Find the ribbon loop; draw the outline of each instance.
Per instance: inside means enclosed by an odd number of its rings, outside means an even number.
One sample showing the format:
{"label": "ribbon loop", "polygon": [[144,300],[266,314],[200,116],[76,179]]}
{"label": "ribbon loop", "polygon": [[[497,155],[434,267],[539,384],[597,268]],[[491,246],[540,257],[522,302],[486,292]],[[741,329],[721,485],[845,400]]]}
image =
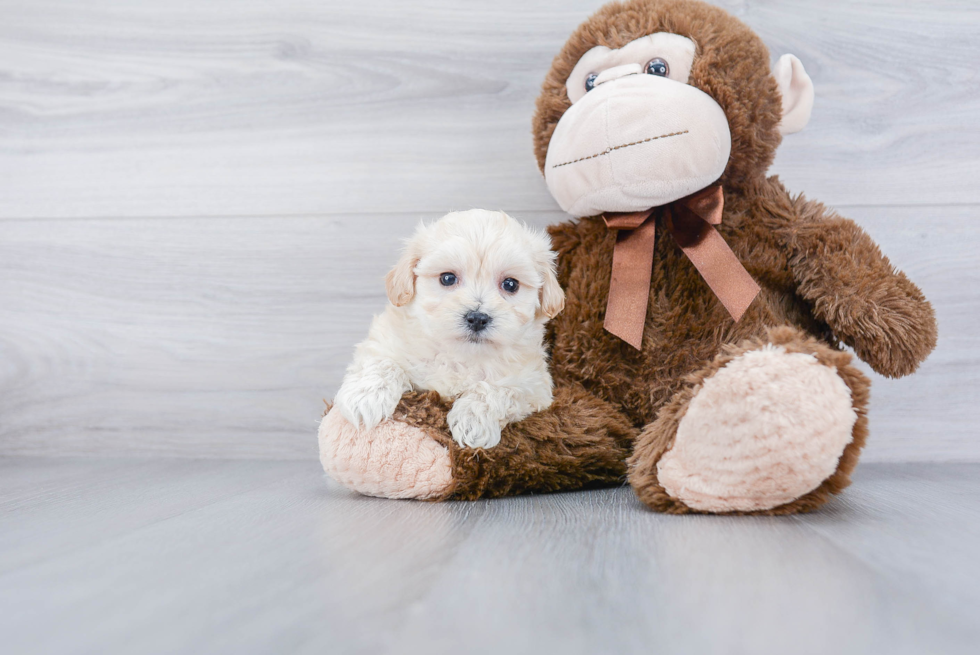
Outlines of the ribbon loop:
{"label": "ribbon loop", "polygon": [[724,195],[721,185],[713,185],[673,203],[688,210],[704,221],[712,225],[720,225],[722,221],[724,202]]}
{"label": "ribbon loop", "polygon": [[[721,224],[724,201],[722,186],[713,185],[663,207],[666,226],[677,243],[736,322],[740,319],[760,289],[714,226]],[[618,230],[604,324],[605,329],[639,350],[642,346],[642,338],[649,299],[656,225],[653,208],[640,212],[603,215],[607,228]]]}
{"label": "ribbon loop", "polygon": [[603,219],[607,227],[611,229],[626,230],[632,230],[641,226],[651,215],[654,210],[652,208],[644,211],[629,213],[620,213],[603,215]]}

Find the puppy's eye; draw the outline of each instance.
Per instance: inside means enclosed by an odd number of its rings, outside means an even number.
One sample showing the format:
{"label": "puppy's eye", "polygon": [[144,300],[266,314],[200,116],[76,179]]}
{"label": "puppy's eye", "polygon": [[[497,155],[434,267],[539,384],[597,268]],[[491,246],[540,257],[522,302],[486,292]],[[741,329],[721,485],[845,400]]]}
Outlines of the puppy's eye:
{"label": "puppy's eye", "polygon": [[594,87],[595,81],[598,76],[596,73],[590,73],[587,77],[584,84],[586,92],[591,91]]}
{"label": "puppy's eye", "polygon": [[669,75],[669,67],[666,61],[661,58],[654,58],[647,63],[645,67],[645,72],[648,74],[665,77]]}
{"label": "puppy's eye", "polygon": [[512,293],[516,293],[519,288],[519,283],[516,279],[512,278],[507,278],[501,283],[501,287],[505,292]]}
{"label": "puppy's eye", "polygon": [[439,279],[441,284],[447,287],[455,285],[457,281],[457,278],[455,274],[450,272],[445,272],[440,275]]}

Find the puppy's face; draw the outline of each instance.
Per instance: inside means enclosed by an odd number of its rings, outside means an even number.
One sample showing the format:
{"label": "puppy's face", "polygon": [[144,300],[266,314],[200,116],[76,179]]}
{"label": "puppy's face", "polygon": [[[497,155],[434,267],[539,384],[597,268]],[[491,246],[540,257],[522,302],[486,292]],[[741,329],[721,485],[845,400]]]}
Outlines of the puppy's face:
{"label": "puppy's face", "polygon": [[530,230],[502,212],[471,210],[449,214],[431,225],[421,225],[409,241],[405,254],[387,278],[388,297],[395,306],[406,306],[417,317],[428,337],[447,342],[506,344],[516,342],[534,326],[539,326],[563,309],[564,295],[554,273],[555,258],[548,236]]}

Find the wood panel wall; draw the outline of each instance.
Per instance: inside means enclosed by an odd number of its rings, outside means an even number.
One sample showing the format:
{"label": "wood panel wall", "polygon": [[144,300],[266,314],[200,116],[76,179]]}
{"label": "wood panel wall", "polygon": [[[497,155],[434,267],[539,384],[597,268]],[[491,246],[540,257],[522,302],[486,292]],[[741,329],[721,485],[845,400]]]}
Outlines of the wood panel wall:
{"label": "wood panel wall", "polygon": [[[179,457],[300,458],[315,454],[315,428],[323,403],[336,390],[353,345],[385,302],[382,279],[402,239],[420,219],[474,206],[503,209],[540,227],[563,219],[532,160],[529,124],[537,91],[551,60],[571,30],[602,2],[578,0],[302,1],[4,0],[0,2],[0,455],[152,454]],[[916,376],[902,380],[874,379],[869,460],[980,460],[980,373],[980,224],[980,5],[969,1],[889,2],[746,0],[720,3],[761,33],[775,58],[787,51],[800,56],[817,86],[813,120],[804,132],[786,138],[773,168],[790,188],[821,200],[860,222],[935,303],[940,321],[940,347]]]}

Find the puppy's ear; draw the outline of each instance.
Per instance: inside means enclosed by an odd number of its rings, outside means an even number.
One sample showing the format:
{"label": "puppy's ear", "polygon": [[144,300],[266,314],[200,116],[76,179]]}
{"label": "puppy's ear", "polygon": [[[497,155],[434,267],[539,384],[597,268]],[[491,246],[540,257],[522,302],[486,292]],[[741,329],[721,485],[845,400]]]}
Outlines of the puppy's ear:
{"label": "puppy's ear", "polygon": [[540,311],[549,318],[553,318],[564,309],[565,295],[556,275],[555,253],[549,251],[541,266],[543,281],[539,294],[540,306]]}
{"label": "puppy's ear", "polygon": [[397,264],[389,272],[386,277],[386,287],[388,299],[394,306],[399,307],[406,305],[412,300],[415,294],[415,283],[416,279],[415,270],[420,258],[416,244],[413,239],[408,245]]}

